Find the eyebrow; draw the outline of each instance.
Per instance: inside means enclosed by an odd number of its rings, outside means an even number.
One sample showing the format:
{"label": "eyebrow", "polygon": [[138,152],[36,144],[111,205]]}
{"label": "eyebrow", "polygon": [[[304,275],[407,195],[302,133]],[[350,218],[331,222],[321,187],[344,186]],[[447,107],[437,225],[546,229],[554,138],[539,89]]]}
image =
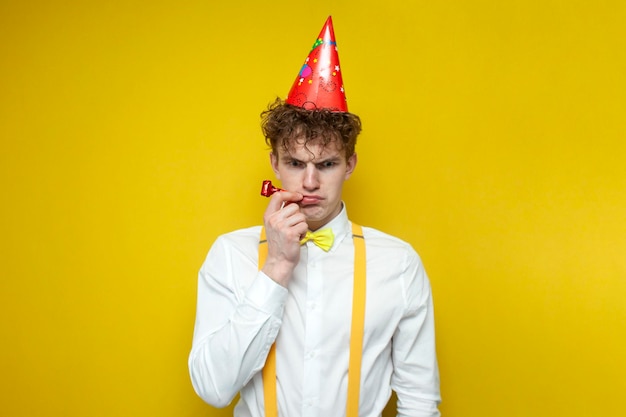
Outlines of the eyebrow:
{"label": "eyebrow", "polygon": [[[337,162],[341,160],[341,156],[333,156],[317,161],[313,160],[308,162],[311,162],[317,165],[322,164],[329,162]],[[296,162],[305,164],[309,163],[292,156],[287,155],[282,158],[286,162]]]}
{"label": "eyebrow", "polygon": [[324,159],[318,162],[314,162],[317,164],[321,164],[329,162],[337,162],[341,160],[341,157],[337,156],[333,156]]}

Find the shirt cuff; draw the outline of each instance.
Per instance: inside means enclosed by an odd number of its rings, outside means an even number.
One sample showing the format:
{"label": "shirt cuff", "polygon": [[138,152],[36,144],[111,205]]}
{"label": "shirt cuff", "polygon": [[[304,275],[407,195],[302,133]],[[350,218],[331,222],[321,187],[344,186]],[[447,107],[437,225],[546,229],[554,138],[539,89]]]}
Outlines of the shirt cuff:
{"label": "shirt cuff", "polygon": [[255,306],[260,310],[281,319],[287,298],[288,290],[284,287],[280,285],[270,278],[264,273],[259,270],[257,277],[247,291],[246,296],[250,304]]}

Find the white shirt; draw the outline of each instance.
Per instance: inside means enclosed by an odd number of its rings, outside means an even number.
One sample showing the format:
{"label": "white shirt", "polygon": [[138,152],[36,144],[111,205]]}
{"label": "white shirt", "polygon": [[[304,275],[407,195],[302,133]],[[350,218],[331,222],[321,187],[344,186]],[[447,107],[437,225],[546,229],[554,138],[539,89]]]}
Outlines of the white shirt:
{"label": "white shirt", "polygon": [[[197,312],[192,349],[189,358],[189,368],[193,386],[199,396],[216,407],[226,407],[238,392],[242,394],[235,410],[235,417],[262,417],[264,413],[263,386],[261,371],[271,345],[277,343],[276,361],[278,408],[280,417],[345,417],[352,299],[354,253],[350,224],[345,208],[326,226],[333,229],[335,241],[329,252],[325,252],[310,241],[302,246],[300,261],[287,288],[282,287],[257,269],[260,226],[240,230],[218,237],[199,272]],[[366,243],[367,287],[359,412],[361,417],[379,417],[394,389],[398,398],[398,416],[435,417],[440,415],[436,405],[440,402],[438,369],[435,348],[433,308],[430,285],[419,257],[409,244],[372,228],[362,227]]]}

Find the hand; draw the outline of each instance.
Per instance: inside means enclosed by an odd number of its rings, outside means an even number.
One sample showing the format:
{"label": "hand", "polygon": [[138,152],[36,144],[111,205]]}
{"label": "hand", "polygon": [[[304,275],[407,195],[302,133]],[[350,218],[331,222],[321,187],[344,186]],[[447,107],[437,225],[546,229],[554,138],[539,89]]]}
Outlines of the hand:
{"label": "hand", "polygon": [[264,215],[264,222],[268,244],[268,255],[262,271],[277,283],[286,287],[299,260],[300,254],[300,238],[305,235],[308,228],[305,217],[296,203],[304,197],[300,194],[284,191],[273,194]]}

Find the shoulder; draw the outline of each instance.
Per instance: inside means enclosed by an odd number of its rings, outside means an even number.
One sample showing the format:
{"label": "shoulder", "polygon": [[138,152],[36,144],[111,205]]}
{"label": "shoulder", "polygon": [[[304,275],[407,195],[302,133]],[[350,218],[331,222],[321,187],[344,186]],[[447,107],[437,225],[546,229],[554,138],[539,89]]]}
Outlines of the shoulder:
{"label": "shoulder", "polygon": [[258,249],[261,226],[254,226],[229,232],[218,236],[211,247],[199,271],[199,279],[215,292],[224,291],[237,293],[237,297],[241,298],[258,273]]}
{"label": "shoulder", "polygon": [[415,252],[411,244],[397,237],[371,227],[362,226],[364,237],[368,246],[386,248],[390,250],[399,251]]}
{"label": "shoulder", "polygon": [[244,245],[245,246],[252,244],[256,246],[259,242],[261,227],[262,226],[258,225],[236,230],[221,235],[216,239],[216,243],[223,244],[238,246]]}
{"label": "shoulder", "polygon": [[410,268],[412,264],[413,267],[422,268],[422,260],[411,244],[397,237],[371,227],[367,227],[363,226],[363,232],[366,244],[367,254],[368,259],[382,262],[387,264],[391,268],[399,268],[403,269]]}
{"label": "shoulder", "polygon": [[237,257],[241,256],[248,257],[256,256],[258,249],[260,234],[261,230],[261,226],[254,226],[236,230],[218,236],[212,245],[207,256],[207,260],[212,259],[224,262],[224,258],[229,258],[233,256]]}

